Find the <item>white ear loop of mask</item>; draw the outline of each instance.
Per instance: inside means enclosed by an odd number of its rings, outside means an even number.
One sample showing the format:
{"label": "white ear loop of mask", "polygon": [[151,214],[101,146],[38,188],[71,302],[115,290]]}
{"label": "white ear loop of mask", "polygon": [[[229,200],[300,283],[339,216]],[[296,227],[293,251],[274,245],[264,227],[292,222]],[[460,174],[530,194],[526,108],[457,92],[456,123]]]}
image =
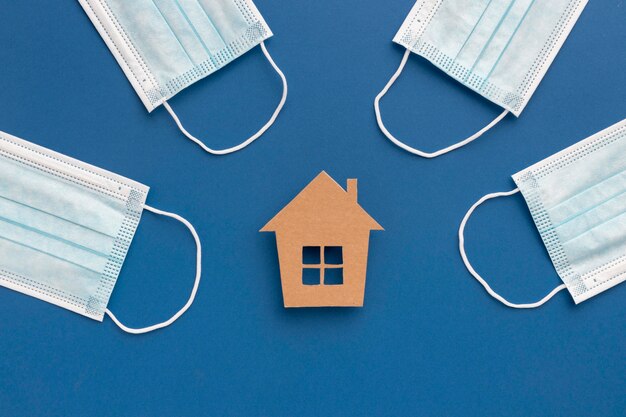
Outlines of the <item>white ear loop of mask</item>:
{"label": "white ear loop of mask", "polygon": [[197,249],[196,260],[196,274],[194,284],[189,298],[186,304],[173,316],[167,321],[144,328],[130,328],[121,323],[109,309],[106,309],[105,312],[114,322],[119,327],[125,332],[133,334],[143,334],[169,326],[184,314],[190,307],[193,303],[200,283],[201,275],[201,243],[198,235],[195,229],[187,220],[176,214],[167,212],[145,205],[144,204],[144,209],[156,214],[166,216],[177,220],[184,224],[190,231],[195,241]]}
{"label": "white ear loop of mask", "polygon": [[501,121],[504,117],[508,115],[509,110],[505,110],[494,120],[482,129],[473,135],[461,141],[450,146],[431,153],[425,152],[407,145],[392,135],[385,126],[381,116],[380,105],[380,101],[385,95],[401,74],[405,66],[411,52],[407,49],[397,70],[383,89],[375,98],[374,105],[378,126],[387,138],[397,146],[413,154],[426,158],[434,158],[464,146],[480,137]]}
{"label": "white ear loop of mask", "polygon": [[265,133],[274,123],[281,111],[286,101],[288,93],[288,86],[286,78],[284,74],[276,64],[266,48],[264,41],[259,44],[265,56],[271,65],[280,77],[283,85],[283,90],[282,97],[277,107],[269,121],[255,134],[240,144],[230,148],[218,150],[212,149],[205,145],[202,141],[191,134],[185,129],[178,117],[167,101],[163,101],[163,105],[175,122],[180,130],[186,137],[194,142],[201,147],[207,152],[216,155],[223,155],[235,152],[244,148],[253,142]]}
{"label": "white ear loop of mask", "polygon": [[506,192],[499,192],[486,195],[476,202],[468,211],[462,221],[458,232],[459,240],[459,248],[461,256],[466,267],[472,275],[486,290],[492,297],[509,307],[520,309],[527,309],[539,307],[545,303],[561,290],[566,289],[566,285],[562,284],[558,286],[542,299],[534,303],[524,304],[515,304],[508,301],[493,290],[489,285],[475,270],[470,263],[465,252],[464,239],[464,230],[468,220],[476,208],[486,201],[490,199],[501,197],[510,196],[519,192],[518,188],[514,189],[514,190]]}

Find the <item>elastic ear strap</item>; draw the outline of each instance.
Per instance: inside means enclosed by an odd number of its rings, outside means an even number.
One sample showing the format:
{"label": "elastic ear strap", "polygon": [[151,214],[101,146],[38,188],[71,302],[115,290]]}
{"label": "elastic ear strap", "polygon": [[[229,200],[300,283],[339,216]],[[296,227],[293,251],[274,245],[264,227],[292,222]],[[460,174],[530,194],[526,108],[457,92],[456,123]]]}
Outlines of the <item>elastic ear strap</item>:
{"label": "elastic ear strap", "polygon": [[284,74],[276,64],[266,48],[264,42],[260,42],[261,48],[265,56],[271,65],[281,78],[283,86],[283,90],[282,97],[277,107],[269,121],[255,134],[238,145],[225,149],[217,150],[207,147],[202,141],[191,134],[184,128],[180,120],[167,101],[163,101],[163,105],[175,122],[180,130],[186,137],[194,142],[204,149],[206,152],[217,155],[222,155],[231,153],[243,149],[261,136],[272,126],[282,109],[286,101],[288,93],[288,86],[286,78]]}
{"label": "elastic ear strap", "polygon": [[181,222],[189,229],[195,241],[197,249],[196,259],[196,274],[194,284],[189,298],[186,304],[173,316],[167,321],[144,328],[130,328],[121,323],[111,311],[106,308],[105,312],[114,322],[119,327],[125,332],[133,334],[143,334],[169,326],[184,314],[190,307],[193,303],[200,283],[201,275],[201,242],[195,229],[187,220],[176,214],[167,212],[145,205],[143,208],[156,214],[173,218]]}
{"label": "elastic ear strap", "polygon": [[383,89],[375,98],[374,105],[378,126],[387,138],[397,146],[413,154],[426,158],[434,158],[447,153],[451,151],[464,146],[480,137],[501,121],[509,112],[508,110],[503,111],[498,117],[482,129],[473,135],[457,143],[443,149],[431,153],[425,152],[407,145],[392,135],[385,126],[381,116],[380,105],[380,101],[386,94],[401,74],[405,66],[411,51],[407,49],[397,70]]}
{"label": "elastic ear strap", "polygon": [[463,219],[459,229],[459,248],[461,256],[466,267],[472,275],[486,290],[492,297],[509,307],[521,309],[527,309],[539,307],[552,298],[558,292],[566,288],[566,284],[561,284],[553,290],[541,300],[534,303],[524,304],[515,304],[510,302],[495,292],[481,276],[474,270],[467,257],[464,245],[464,229],[469,218],[477,207],[486,201],[493,198],[509,196],[518,193],[519,189],[517,188],[511,191],[494,193],[484,196],[471,207]]}

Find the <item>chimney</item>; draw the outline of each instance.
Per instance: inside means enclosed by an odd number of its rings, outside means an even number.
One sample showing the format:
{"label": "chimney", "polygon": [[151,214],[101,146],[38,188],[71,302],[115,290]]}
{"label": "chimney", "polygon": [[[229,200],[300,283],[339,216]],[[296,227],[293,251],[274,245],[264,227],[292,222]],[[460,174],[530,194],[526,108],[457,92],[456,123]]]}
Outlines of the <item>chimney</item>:
{"label": "chimney", "polygon": [[355,202],[357,202],[358,197],[357,184],[357,179],[348,179],[347,182],[347,192],[351,199]]}

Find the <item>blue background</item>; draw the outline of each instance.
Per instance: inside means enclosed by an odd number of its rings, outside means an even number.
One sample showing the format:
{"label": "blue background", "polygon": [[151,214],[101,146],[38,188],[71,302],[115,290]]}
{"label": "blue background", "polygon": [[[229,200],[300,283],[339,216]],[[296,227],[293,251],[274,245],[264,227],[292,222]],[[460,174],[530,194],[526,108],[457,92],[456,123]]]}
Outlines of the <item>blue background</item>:
{"label": "blue background", "polygon": [[[626,117],[626,2],[618,0],[591,1],[521,118],[510,117],[472,145],[436,160],[422,160],[395,147],[382,136],[375,123],[372,101],[397,67],[404,50],[390,41],[412,6],[412,1],[334,0],[313,1],[257,0],[258,6],[276,35],[266,44],[291,83],[288,102],[277,122],[263,138],[242,152],[224,157],[209,156],[181,135],[163,108],[149,115],[77,1],[0,0],[0,129],[152,186],[148,204],[182,214],[195,225],[204,243],[203,279],[195,304],[181,320],[165,330],[139,337],[124,334],[108,319],[102,324],[9,290],[0,289],[0,415],[267,416],[444,416],[624,416],[626,408],[626,285],[618,286],[578,306],[565,291],[537,311],[510,310],[489,297],[465,269],[457,252],[457,226],[470,205],[485,193],[514,188],[510,175]],[[257,231],[322,169],[344,185],[346,178],[359,178],[359,203],[387,229],[372,234],[365,305],[362,309],[283,309],[274,236]],[[180,224],[145,213],[109,306],[132,327],[167,319],[186,301],[194,273],[194,242]],[[411,144],[431,151],[470,135],[501,111],[413,54],[403,74],[382,104],[389,129]],[[536,300],[560,283],[520,195],[482,206],[468,226],[468,255],[496,290],[516,302]],[[258,47],[232,64],[181,93],[171,102],[191,130],[216,147],[235,144],[267,121],[280,96],[280,82]]]}

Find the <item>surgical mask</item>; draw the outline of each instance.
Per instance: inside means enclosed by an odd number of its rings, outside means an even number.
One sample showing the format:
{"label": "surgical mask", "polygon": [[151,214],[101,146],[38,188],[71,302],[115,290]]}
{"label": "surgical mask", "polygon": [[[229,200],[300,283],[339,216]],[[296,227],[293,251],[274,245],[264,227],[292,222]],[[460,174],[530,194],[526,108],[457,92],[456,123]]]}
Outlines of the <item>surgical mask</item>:
{"label": "surgical mask", "polygon": [[[375,100],[375,109],[378,125],[387,138],[395,144],[409,152],[425,158],[434,158],[470,143],[492,128],[509,113],[519,116],[539,84],[586,5],[586,0],[418,0],[394,38],[395,42],[406,48],[399,68]],[[401,74],[411,52],[418,54],[467,87],[505,109],[495,120],[470,137],[443,149],[430,153],[412,147],[393,136],[385,126],[381,116],[379,102]]]}
{"label": "surgical mask", "polygon": [[[195,297],[201,276],[201,248],[198,236],[192,225],[180,216],[153,208],[145,204],[149,188],[136,182],[30,143],[0,131],[0,285],[40,299],[101,322],[106,314],[123,330],[130,333],[144,333],[167,326],[172,323],[190,307]],[[123,325],[107,307],[111,295],[142,214],[143,210],[173,218],[183,223],[190,230],[197,246],[197,268],[194,286],[187,304],[168,321],[140,329],[134,329]]]}
{"label": "surgical mask", "polygon": [[[273,60],[263,42],[272,36],[272,32],[251,0],[78,0],[109,48],[149,112],[163,105],[172,117],[183,134],[208,152],[214,154],[226,154],[242,149],[258,138],[273,124],[284,105],[287,95],[287,82],[285,76]],[[283,85],[283,94],[278,106],[269,121],[255,134],[238,145],[227,149],[216,150],[209,147],[186,130],[168,101],[179,92],[223,67],[259,44],[268,61],[281,78]]]}
{"label": "surgical mask", "polygon": [[[492,296],[508,306],[516,308],[531,308],[539,306],[566,287],[577,304],[625,281],[626,275],[626,120],[623,121],[566,149],[514,175],[513,179],[518,187],[512,191],[488,194],[473,205],[464,218],[459,229],[459,240],[461,256],[467,268]],[[464,230],[469,217],[478,206],[489,199],[518,193],[522,194],[554,266],[563,283],[538,302],[527,304],[513,304],[495,292],[470,264],[464,248]]]}

